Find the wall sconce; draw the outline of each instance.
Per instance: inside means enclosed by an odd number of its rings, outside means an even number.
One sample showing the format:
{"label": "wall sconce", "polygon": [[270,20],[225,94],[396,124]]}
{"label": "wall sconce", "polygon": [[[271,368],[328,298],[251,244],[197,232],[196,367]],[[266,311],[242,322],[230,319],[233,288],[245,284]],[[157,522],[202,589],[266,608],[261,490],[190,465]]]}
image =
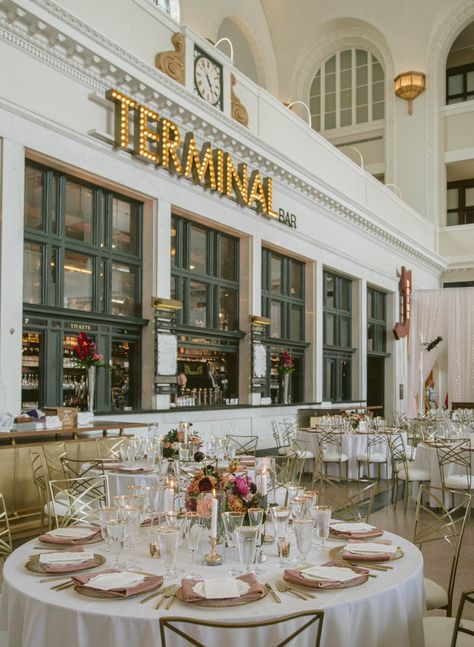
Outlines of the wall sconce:
{"label": "wall sconce", "polygon": [[397,96],[408,101],[408,111],[411,116],[413,113],[413,100],[421,94],[425,89],[425,76],[423,73],[410,71],[406,73],[399,74],[394,81],[394,91]]}
{"label": "wall sconce", "polygon": [[267,326],[271,325],[271,319],[262,316],[256,315],[250,315],[250,322],[255,325]]}
{"label": "wall sconce", "polygon": [[152,307],[157,309],[170,310],[178,310],[182,309],[183,305],[181,301],[171,299],[152,297],[151,302]]}
{"label": "wall sconce", "polygon": [[284,103],[285,107],[286,107],[291,110],[292,107],[296,105],[302,105],[305,109],[307,113],[307,122],[310,128],[311,126],[312,128],[312,121],[310,109],[306,103],[300,100],[296,100],[289,103]]}

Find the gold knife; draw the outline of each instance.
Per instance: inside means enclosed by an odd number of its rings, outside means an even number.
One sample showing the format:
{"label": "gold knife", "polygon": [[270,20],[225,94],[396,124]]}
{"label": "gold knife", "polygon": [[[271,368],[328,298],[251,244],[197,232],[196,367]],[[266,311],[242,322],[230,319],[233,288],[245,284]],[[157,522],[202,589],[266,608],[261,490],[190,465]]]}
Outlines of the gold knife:
{"label": "gold knife", "polygon": [[161,605],[163,604],[164,600],[170,596],[172,591],[172,586],[168,586],[163,592],[162,596],[158,602],[155,607],[155,609],[160,609]]}
{"label": "gold knife", "polygon": [[176,596],[176,593],[178,589],[178,587],[176,584],[172,589],[171,595],[170,595],[166,604],[165,609],[168,610],[171,606]]}
{"label": "gold knife", "polygon": [[269,583],[265,583],[265,587],[272,597],[275,602],[277,603],[281,603],[281,599],[279,597],[273,589]]}
{"label": "gold knife", "polygon": [[140,601],[141,604],[143,604],[152,599],[160,595],[162,595],[167,591],[168,587],[165,587],[164,589],[157,591],[154,592],[141,600]]}

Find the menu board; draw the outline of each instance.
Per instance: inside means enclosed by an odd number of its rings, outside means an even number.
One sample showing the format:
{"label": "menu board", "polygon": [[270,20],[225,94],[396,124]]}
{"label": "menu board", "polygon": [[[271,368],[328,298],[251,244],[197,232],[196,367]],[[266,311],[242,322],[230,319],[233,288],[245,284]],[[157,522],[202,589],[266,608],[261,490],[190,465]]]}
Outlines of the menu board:
{"label": "menu board", "polygon": [[265,345],[260,343],[253,343],[253,378],[265,378],[267,371],[267,350]]}
{"label": "menu board", "polygon": [[177,339],[176,335],[167,333],[157,333],[156,337],[157,353],[157,375],[172,376],[176,375],[177,363]]}

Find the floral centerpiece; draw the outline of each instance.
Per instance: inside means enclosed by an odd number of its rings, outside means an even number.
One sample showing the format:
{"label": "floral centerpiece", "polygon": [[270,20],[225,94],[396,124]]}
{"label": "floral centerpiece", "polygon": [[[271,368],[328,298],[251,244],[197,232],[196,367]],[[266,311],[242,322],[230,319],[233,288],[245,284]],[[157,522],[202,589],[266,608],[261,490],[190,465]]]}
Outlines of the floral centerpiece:
{"label": "floral centerpiece", "polygon": [[95,379],[96,368],[105,366],[104,356],[97,352],[96,344],[92,340],[85,332],[81,331],[76,338],[76,344],[73,348],[73,352],[75,356],[76,365],[82,368],[86,368],[88,372],[87,379],[87,410],[93,414],[94,405]]}
{"label": "floral centerpiece", "polygon": [[252,507],[260,507],[267,509],[267,498],[258,491],[256,485],[248,475],[239,475],[229,471],[217,470],[212,466],[207,466],[197,472],[186,489],[185,502],[187,511],[196,511],[203,517],[210,517],[211,511],[211,497],[199,496],[214,492],[223,492],[224,504],[224,511],[245,512]]}
{"label": "floral centerpiece", "polygon": [[[180,431],[175,428],[169,431],[162,439],[162,450],[164,458],[179,458],[179,444],[184,442],[184,438],[185,436],[184,431]],[[197,432],[191,432],[187,434],[187,442],[193,445],[196,451],[202,444],[202,440]]]}
{"label": "floral centerpiece", "polygon": [[356,413],[352,413],[349,417],[349,420],[353,429],[358,429],[360,423],[362,419],[361,415]]}
{"label": "floral centerpiece", "polygon": [[287,351],[284,351],[280,356],[279,361],[278,373],[282,374],[291,374],[295,369],[293,356]]}

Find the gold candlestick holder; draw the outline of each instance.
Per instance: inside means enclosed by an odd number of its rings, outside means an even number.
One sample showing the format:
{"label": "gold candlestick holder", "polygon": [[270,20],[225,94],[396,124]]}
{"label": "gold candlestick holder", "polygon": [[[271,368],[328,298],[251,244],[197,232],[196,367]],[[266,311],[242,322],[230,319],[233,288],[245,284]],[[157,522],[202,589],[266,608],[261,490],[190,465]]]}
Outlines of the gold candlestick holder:
{"label": "gold candlestick holder", "polygon": [[216,549],[217,543],[217,537],[210,537],[209,539],[211,548],[209,553],[203,557],[204,564],[211,566],[215,566],[219,565],[223,563],[223,557],[217,553]]}

